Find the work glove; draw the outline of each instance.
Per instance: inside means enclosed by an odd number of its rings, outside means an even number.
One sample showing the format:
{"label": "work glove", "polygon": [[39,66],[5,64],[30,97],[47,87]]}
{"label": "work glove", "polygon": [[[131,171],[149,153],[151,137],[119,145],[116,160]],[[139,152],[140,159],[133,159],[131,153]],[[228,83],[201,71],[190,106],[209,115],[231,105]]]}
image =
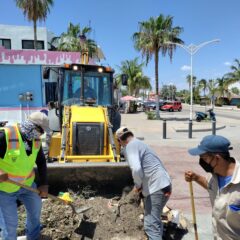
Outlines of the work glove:
{"label": "work glove", "polygon": [[4,182],[8,180],[8,174],[5,172],[1,170],[0,171],[0,182]]}
{"label": "work glove", "polygon": [[39,196],[42,198],[47,198],[48,196],[48,185],[42,185],[38,187],[39,192]]}

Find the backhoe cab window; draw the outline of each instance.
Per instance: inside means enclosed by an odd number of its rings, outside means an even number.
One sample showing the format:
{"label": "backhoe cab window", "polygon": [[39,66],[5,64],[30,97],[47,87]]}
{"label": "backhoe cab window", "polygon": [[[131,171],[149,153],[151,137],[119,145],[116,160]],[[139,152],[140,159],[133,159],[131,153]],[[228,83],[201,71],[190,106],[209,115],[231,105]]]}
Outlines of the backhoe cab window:
{"label": "backhoe cab window", "polygon": [[[66,71],[64,80],[63,89],[63,96],[62,103],[63,105],[82,104],[88,99],[93,99],[96,105],[101,105],[105,106],[112,105],[111,103],[112,95],[110,79],[110,73],[85,72],[84,75],[84,91],[81,99],[81,95],[82,94],[81,85],[82,77],[80,72],[72,71]],[[84,98],[84,102],[80,100]]]}

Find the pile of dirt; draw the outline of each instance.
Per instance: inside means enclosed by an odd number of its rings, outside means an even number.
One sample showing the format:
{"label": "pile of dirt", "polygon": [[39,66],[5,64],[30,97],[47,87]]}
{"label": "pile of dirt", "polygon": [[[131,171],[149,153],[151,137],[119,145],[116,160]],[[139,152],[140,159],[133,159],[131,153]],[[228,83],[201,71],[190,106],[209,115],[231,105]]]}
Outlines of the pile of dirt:
{"label": "pile of dirt", "polygon": [[[123,192],[122,196],[99,195],[88,187],[77,193],[70,191],[69,192],[76,210],[83,207],[92,207],[86,212],[78,214],[73,214],[72,208],[70,206],[48,199],[43,201],[41,221],[43,227],[41,233],[41,240],[75,240],[79,239],[108,240],[143,240],[147,239],[144,234],[143,227],[143,204],[138,194],[133,193],[129,187],[126,187]],[[163,240],[181,240],[186,233],[187,233],[188,223],[182,214],[165,206],[162,216],[164,226],[163,233]],[[25,225],[26,213],[24,207],[20,205],[19,210],[19,221],[18,236],[25,235],[24,231]]]}
{"label": "pile of dirt", "polygon": [[[139,203],[139,199],[131,192],[127,194],[125,193],[121,196],[90,196],[94,193],[89,194],[87,190],[88,194],[77,194],[70,191],[70,195],[73,200],[73,204],[78,208],[82,206],[89,206],[92,208],[85,213],[73,215],[71,207],[48,199],[43,202],[41,222],[43,224],[42,235],[42,239],[54,239],[64,240],[75,239],[114,240],[126,239],[139,240],[144,239],[143,224],[143,209]],[[18,235],[24,235],[25,215],[25,211],[22,205],[19,209],[19,222]]]}

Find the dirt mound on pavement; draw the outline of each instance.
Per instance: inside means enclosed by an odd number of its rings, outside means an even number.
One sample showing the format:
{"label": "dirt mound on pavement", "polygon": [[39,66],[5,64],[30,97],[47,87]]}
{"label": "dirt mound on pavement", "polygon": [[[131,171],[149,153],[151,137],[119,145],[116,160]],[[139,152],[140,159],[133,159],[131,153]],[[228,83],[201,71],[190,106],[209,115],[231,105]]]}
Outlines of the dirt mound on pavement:
{"label": "dirt mound on pavement", "polygon": [[[86,194],[81,195],[70,193],[72,199],[74,204],[77,208],[83,206],[91,206],[92,208],[88,211],[84,213],[73,216],[71,207],[48,199],[43,202],[41,222],[43,224],[42,235],[42,239],[57,239],[62,240],[77,239],[114,240],[125,240],[123,239],[139,240],[144,239],[142,215],[143,209],[139,204],[139,199],[131,193],[125,194],[125,193],[121,196],[90,196],[90,193],[86,198]],[[18,235],[24,235],[25,215],[25,211],[22,205],[19,209],[19,223]]]}
{"label": "dirt mound on pavement", "polygon": [[[147,239],[144,234],[143,227],[143,204],[139,196],[132,192],[130,187],[126,187],[123,192],[122,196],[98,195],[89,188],[82,190],[80,194],[69,191],[71,198],[76,209],[83,207],[83,206],[92,208],[88,211],[80,214],[73,214],[71,207],[49,199],[43,201],[41,221],[43,226],[41,240],[74,240],[81,239],[87,240],[91,239],[96,240],[143,240]],[[163,240],[181,240],[182,238],[187,232],[186,225],[184,228],[180,228],[176,223],[172,222],[173,216],[171,209],[167,207],[167,211],[161,216],[164,224],[163,235]],[[23,205],[19,209],[19,222],[18,235],[20,236],[25,235],[24,231],[26,215]]]}

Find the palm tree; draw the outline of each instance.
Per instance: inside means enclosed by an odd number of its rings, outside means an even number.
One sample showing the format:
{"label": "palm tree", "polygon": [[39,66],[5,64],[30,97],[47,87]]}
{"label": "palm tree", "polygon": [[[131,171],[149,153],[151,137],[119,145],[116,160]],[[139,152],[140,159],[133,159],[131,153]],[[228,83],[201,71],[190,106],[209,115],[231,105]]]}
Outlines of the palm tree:
{"label": "palm tree", "polygon": [[[200,91],[203,90],[205,107],[205,113],[206,111],[206,107],[207,101],[206,96],[207,84],[207,80],[206,79],[202,79],[198,82],[198,86]],[[201,99],[200,102],[201,104]]]}
{"label": "palm tree", "polygon": [[87,27],[81,28],[79,24],[74,25],[70,22],[66,33],[62,33],[59,37],[52,38],[51,45],[56,46],[57,50],[70,52],[71,51],[76,52],[78,51],[82,53],[87,52],[90,57],[96,57],[99,59],[104,57],[102,54],[100,57],[100,50],[97,45],[97,44],[94,40],[90,39],[87,37],[91,32],[92,31],[91,27]]}
{"label": "palm tree", "polygon": [[228,87],[229,89],[230,81],[227,81],[229,80],[223,77],[222,78],[218,78],[216,79],[217,85],[217,90],[216,90],[218,93],[219,94],[218,98],[219,100],[222,96],[224,98],[225,96],[230,97],[230,93]]}
{"label": "palm tree", "polygon": [[201,89],[201,87],[197,81],[193,88],[193,99],[195,103],[200,103],[201,99],[201,93],[200,95]]}
{"label": "palm tree", "polygon": [[238,87],[232,87],[231,90],[232,93],[238,95],[239,95],[240,91]]}
{"label": "palm tree", "polygon": [[50,6],[53,6],[53,0],[16,0],[16,6],[23,10],[23,13],[26,18],[30,21],[33,21],[34,31],[34,49],[37,50],[37,21],[45,21],[47,17],[47,15],[50,11]]}
{"label": "palm tree", "polygon": [[[196,89],[196,84],[197,80],[196,76],[192,76],[192,88],[193,92],[192,90],[193,96],[193,103],[195,99],[199,98],[199,90],[198,86]],[[191,95],[191,76],[190,74],[186,76],[186,79],[189,86],[189,92]]]}
{"label": "palm tree", "polygon": [[[121,62],[121,66],[118,66],[118,67],[120,71],[119,77],[121,73],[122,74],[127,74],[128,76],[128,90],[130,95],[138,96],[140,89],[150,89],[151,87],[150,81],[149,77],[145,76],[144,75],[142,69],[144,65],[144,63],[138,63],[138,58],[134,58],[133,60],[126,60]],[[119,79],[118,82],[120,82],[120,78],[117,79]]]}
{"label": "palm tree", "polygon": [[[186,76],[186,79],[189,87],[189,91],[190,93],[191,83],[191,75],[190,74]],[[196,76],[193,76],[192,79],[192,83],[193,89],[196,84],[197,79]]]}
{"label": "palm tree", "polygon": [[201,79],[198,83],[200,90],[203,90],[204,94],[204,97],[206,97],[207,84],[207,80],[205,79]]}
{"label": "palm tree", "polygon": [[224,77],[228,79],[229,86],[230,85],[240,81],[240,60],[236,59],[234,60],[235,64],[236,65],[232,65],[231,68],[232,72],[226,74]]}
{"label": "palm tree", "polygon": [[211,108],[215,107],[214,106],[214,104],[215,98],[217,96],[215,96],[217,92],[217,82],[212,79],[211,79],[209,80],[208,80],[207,84],[207,88],[209,92],[209,97],[211,100]]}
{"label": "palm tree", "polygon": [[177,43],[183,44],[184,43],[179,37],[184,28],[178,27],[173,27],[173,17],[169,15],[165,17],[165,16],[161,14],[156,18],[150,17],[149,21],[144,21],[139,23],[139,31],[133,34],[134,45],[136,49],[142,53],[142,57],[146,57],[146,63],[147,65],[154,55],[155,69],[155,77],[156,97],[157,95],[156,102],[156,118],[160,120],[159,107],[159,97],[158,76],[159,54],[161,52],[164,57],[167,53],[172,61],[173,53],[176,49],[176,45],[172,44],[169,45],[168,42]]}
{"label": "palm tree", "polygon": [[181,90],[178,92],[176,92],[176,97],[178,97],[184,99],[185,102],[187,102],[188,97],[189,99],[189,95],[190,95],[188,90],[184,89],[182,90]]}
{"label": "palm tree", "polygon": [[151,90],[152,88],[150,81],[150,78],[147,76],[142,75],[138,77],[137,80],[137,85],[135,89],[135,96],[139,96],[140,92],[140,90]]}

